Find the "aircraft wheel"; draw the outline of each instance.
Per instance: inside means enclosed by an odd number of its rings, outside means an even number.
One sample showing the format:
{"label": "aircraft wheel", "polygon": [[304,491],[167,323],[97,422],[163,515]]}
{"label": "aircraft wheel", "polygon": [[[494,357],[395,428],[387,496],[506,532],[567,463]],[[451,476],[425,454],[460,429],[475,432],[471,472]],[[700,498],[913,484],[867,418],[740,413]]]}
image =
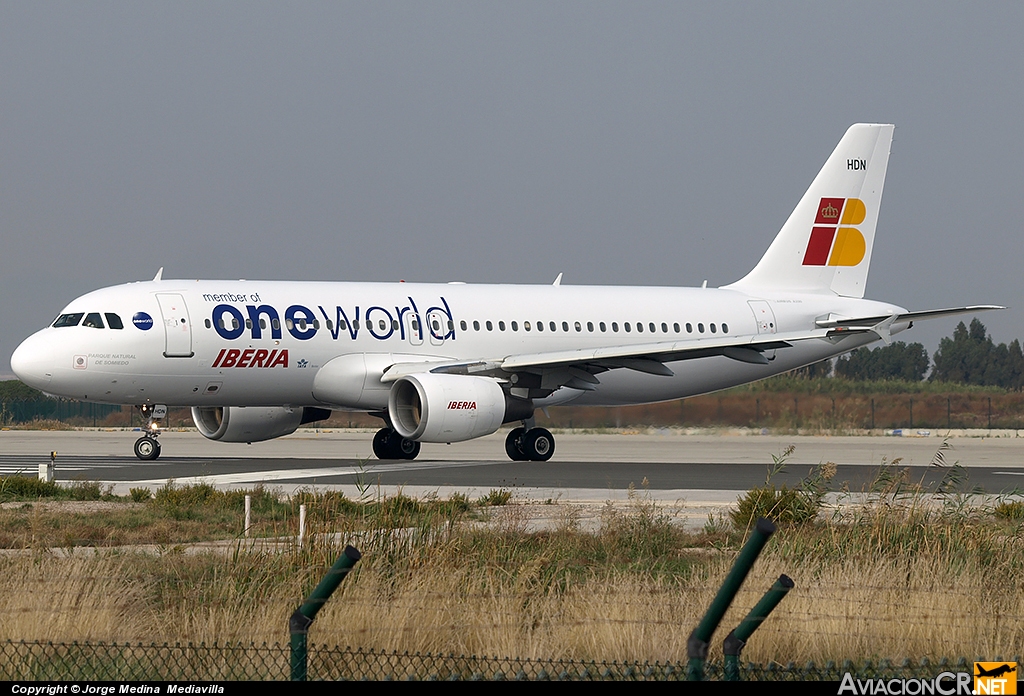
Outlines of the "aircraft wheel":
{"label": "aircraft wheel", "polygon": [[161,450],[159,443],[155,439],[148,437],[141,437],[134,443],[134,451],[136,456],[141,460],[148,461],[155,460],[160,456]]}
{"label": "aircraft wheel", "polygon": [[521,447],[522,443],[522,435],[526,432],[524,427],[518,427],[511,430],[506,437],[505,446],[507,456],[513,461],[526,461],[528,458],[524,453]]}
{"label": "aircraft wheel", "polygon": [[374,437],[372,446],[374,454],[379,460],[386,460],[399,458],[396,454],[395,449],[392,445],[392,437],[396,435],[392,429],[388,428],[383,428],[378,430]]}
{"label": "aircraft wheel", "polygon": [[395,450],[396,458],[408,460],[412,460],[416,458],[420,451],[420,443],[398,436],[396,432],[393,437],[395,441]]}
{"label": "aircraft wheel", "polygon": [[522,439],[522,449],[525,457],[532,461],[546,461],[550,459],[554,452],[555,446],[554,439],[551,433],[547,430],[543,428],[533,428],[526,432]]}

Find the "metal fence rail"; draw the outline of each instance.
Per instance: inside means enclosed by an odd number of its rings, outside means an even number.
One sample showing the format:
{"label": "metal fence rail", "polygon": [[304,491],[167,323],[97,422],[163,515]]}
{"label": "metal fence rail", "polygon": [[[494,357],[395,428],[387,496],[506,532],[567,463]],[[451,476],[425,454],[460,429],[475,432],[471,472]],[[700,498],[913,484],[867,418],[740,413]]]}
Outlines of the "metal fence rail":
{"label": "metal fence rail", "polygon": [[[152,644],[13,642],[0,642],[0,680],[193,681],[262,680],[288,680],[289,676],[289,649],[287,645]],[[449,680],[666,681],[686,680],[686,663],[525,659],[420,653],[404,653],[312,645],[309,656],[309,678],[319,680]],[[972,672],[973,660],[961,659],[937,661],[917,660],[807,664],[803,666],[747,663],[741,667],[741,678],[752,681],[840,681],[847,672],[857,679],[932,679],[942,672]],[[724,679],[722,662],[708,662],[705,667],[705,680]],[[1020,656],[1013,659],[1019,664],[1023,662]]]}

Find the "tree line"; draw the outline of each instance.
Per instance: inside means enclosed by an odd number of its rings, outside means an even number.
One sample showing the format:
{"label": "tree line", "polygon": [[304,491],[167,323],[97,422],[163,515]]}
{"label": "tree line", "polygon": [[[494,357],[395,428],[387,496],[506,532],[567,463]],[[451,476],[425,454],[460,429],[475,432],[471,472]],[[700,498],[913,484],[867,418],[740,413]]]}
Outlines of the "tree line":
{"label": "tree line", "polygon": [[938,349],[931,358],[922,344],[897,341],[887,346],[872,349],[864,347],[838,358],[834,363],[830,360],[803,368],[796,372],[808,378],[823,377],[834,375],[854,380],[896,380],[916,382],[926,379],[932,381],[984,386],[993,386],[1020,391],[1024,386],[1024,354],[1019,340],[996,345],[980,320],[974,318],[968,327],[961,321],[951,336],[941,339]]}

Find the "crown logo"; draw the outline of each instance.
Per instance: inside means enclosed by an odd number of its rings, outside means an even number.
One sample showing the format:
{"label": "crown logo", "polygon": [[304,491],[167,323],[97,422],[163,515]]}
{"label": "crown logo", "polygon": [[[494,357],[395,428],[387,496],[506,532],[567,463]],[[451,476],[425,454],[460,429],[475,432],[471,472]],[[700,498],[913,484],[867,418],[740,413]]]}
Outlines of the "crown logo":
{"label": "crown logo", "polygon": [[839,213],[838,209],[830,203],[821,209],[820,213],[823,218],[837,218]]}

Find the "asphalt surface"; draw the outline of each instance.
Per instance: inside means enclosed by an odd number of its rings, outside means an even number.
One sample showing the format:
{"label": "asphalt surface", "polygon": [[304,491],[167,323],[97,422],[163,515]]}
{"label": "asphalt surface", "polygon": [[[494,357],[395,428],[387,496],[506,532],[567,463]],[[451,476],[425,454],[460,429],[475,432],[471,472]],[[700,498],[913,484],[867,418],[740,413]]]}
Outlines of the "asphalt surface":
{"label": "asphalt surface", "polygon": [[[681,435],[663,431],[650,434],[556,434],[556,454],[550,462],[510,462],[503,454],[503,434],[455,445],[425,445],[417,461],[381,462],[369,455],[371,432],[305,432],[266,443],[249,445],[210,442],[193,432],[167,432],[160,437],[164,456],[153,462],[141,462],[130,453],[138,432],[124,431],[36,432],[0,431],[0,474],[34,474],[54,450],[56,480],[87,480],[114,484],[118,493],[137,486],[157,487],[172,479],[180,483],[203,481],[219,486],[250,487],[261,482],[284,488],[339,486],[346,489],[376,486],[422,491],[427,490],[514,488],[558,495],[623,493],[631,486],[672,495],[702,491],[714,498],[764,484],[774,459],[793,446],[785,467],[771,478],[775,484],[795,485],[819,463],[831,461],[837,464],[830,490],[867,491],[885,467],[908,470],[907,481],[935,486],[956,462],[965,467],[966,479],[960,486],[990,493],[1005,493],[1024,488],[1024,438],[942,438],[826,437],[707,435]],[[946,468],[933,465],[936,460],[946,463]]]}

